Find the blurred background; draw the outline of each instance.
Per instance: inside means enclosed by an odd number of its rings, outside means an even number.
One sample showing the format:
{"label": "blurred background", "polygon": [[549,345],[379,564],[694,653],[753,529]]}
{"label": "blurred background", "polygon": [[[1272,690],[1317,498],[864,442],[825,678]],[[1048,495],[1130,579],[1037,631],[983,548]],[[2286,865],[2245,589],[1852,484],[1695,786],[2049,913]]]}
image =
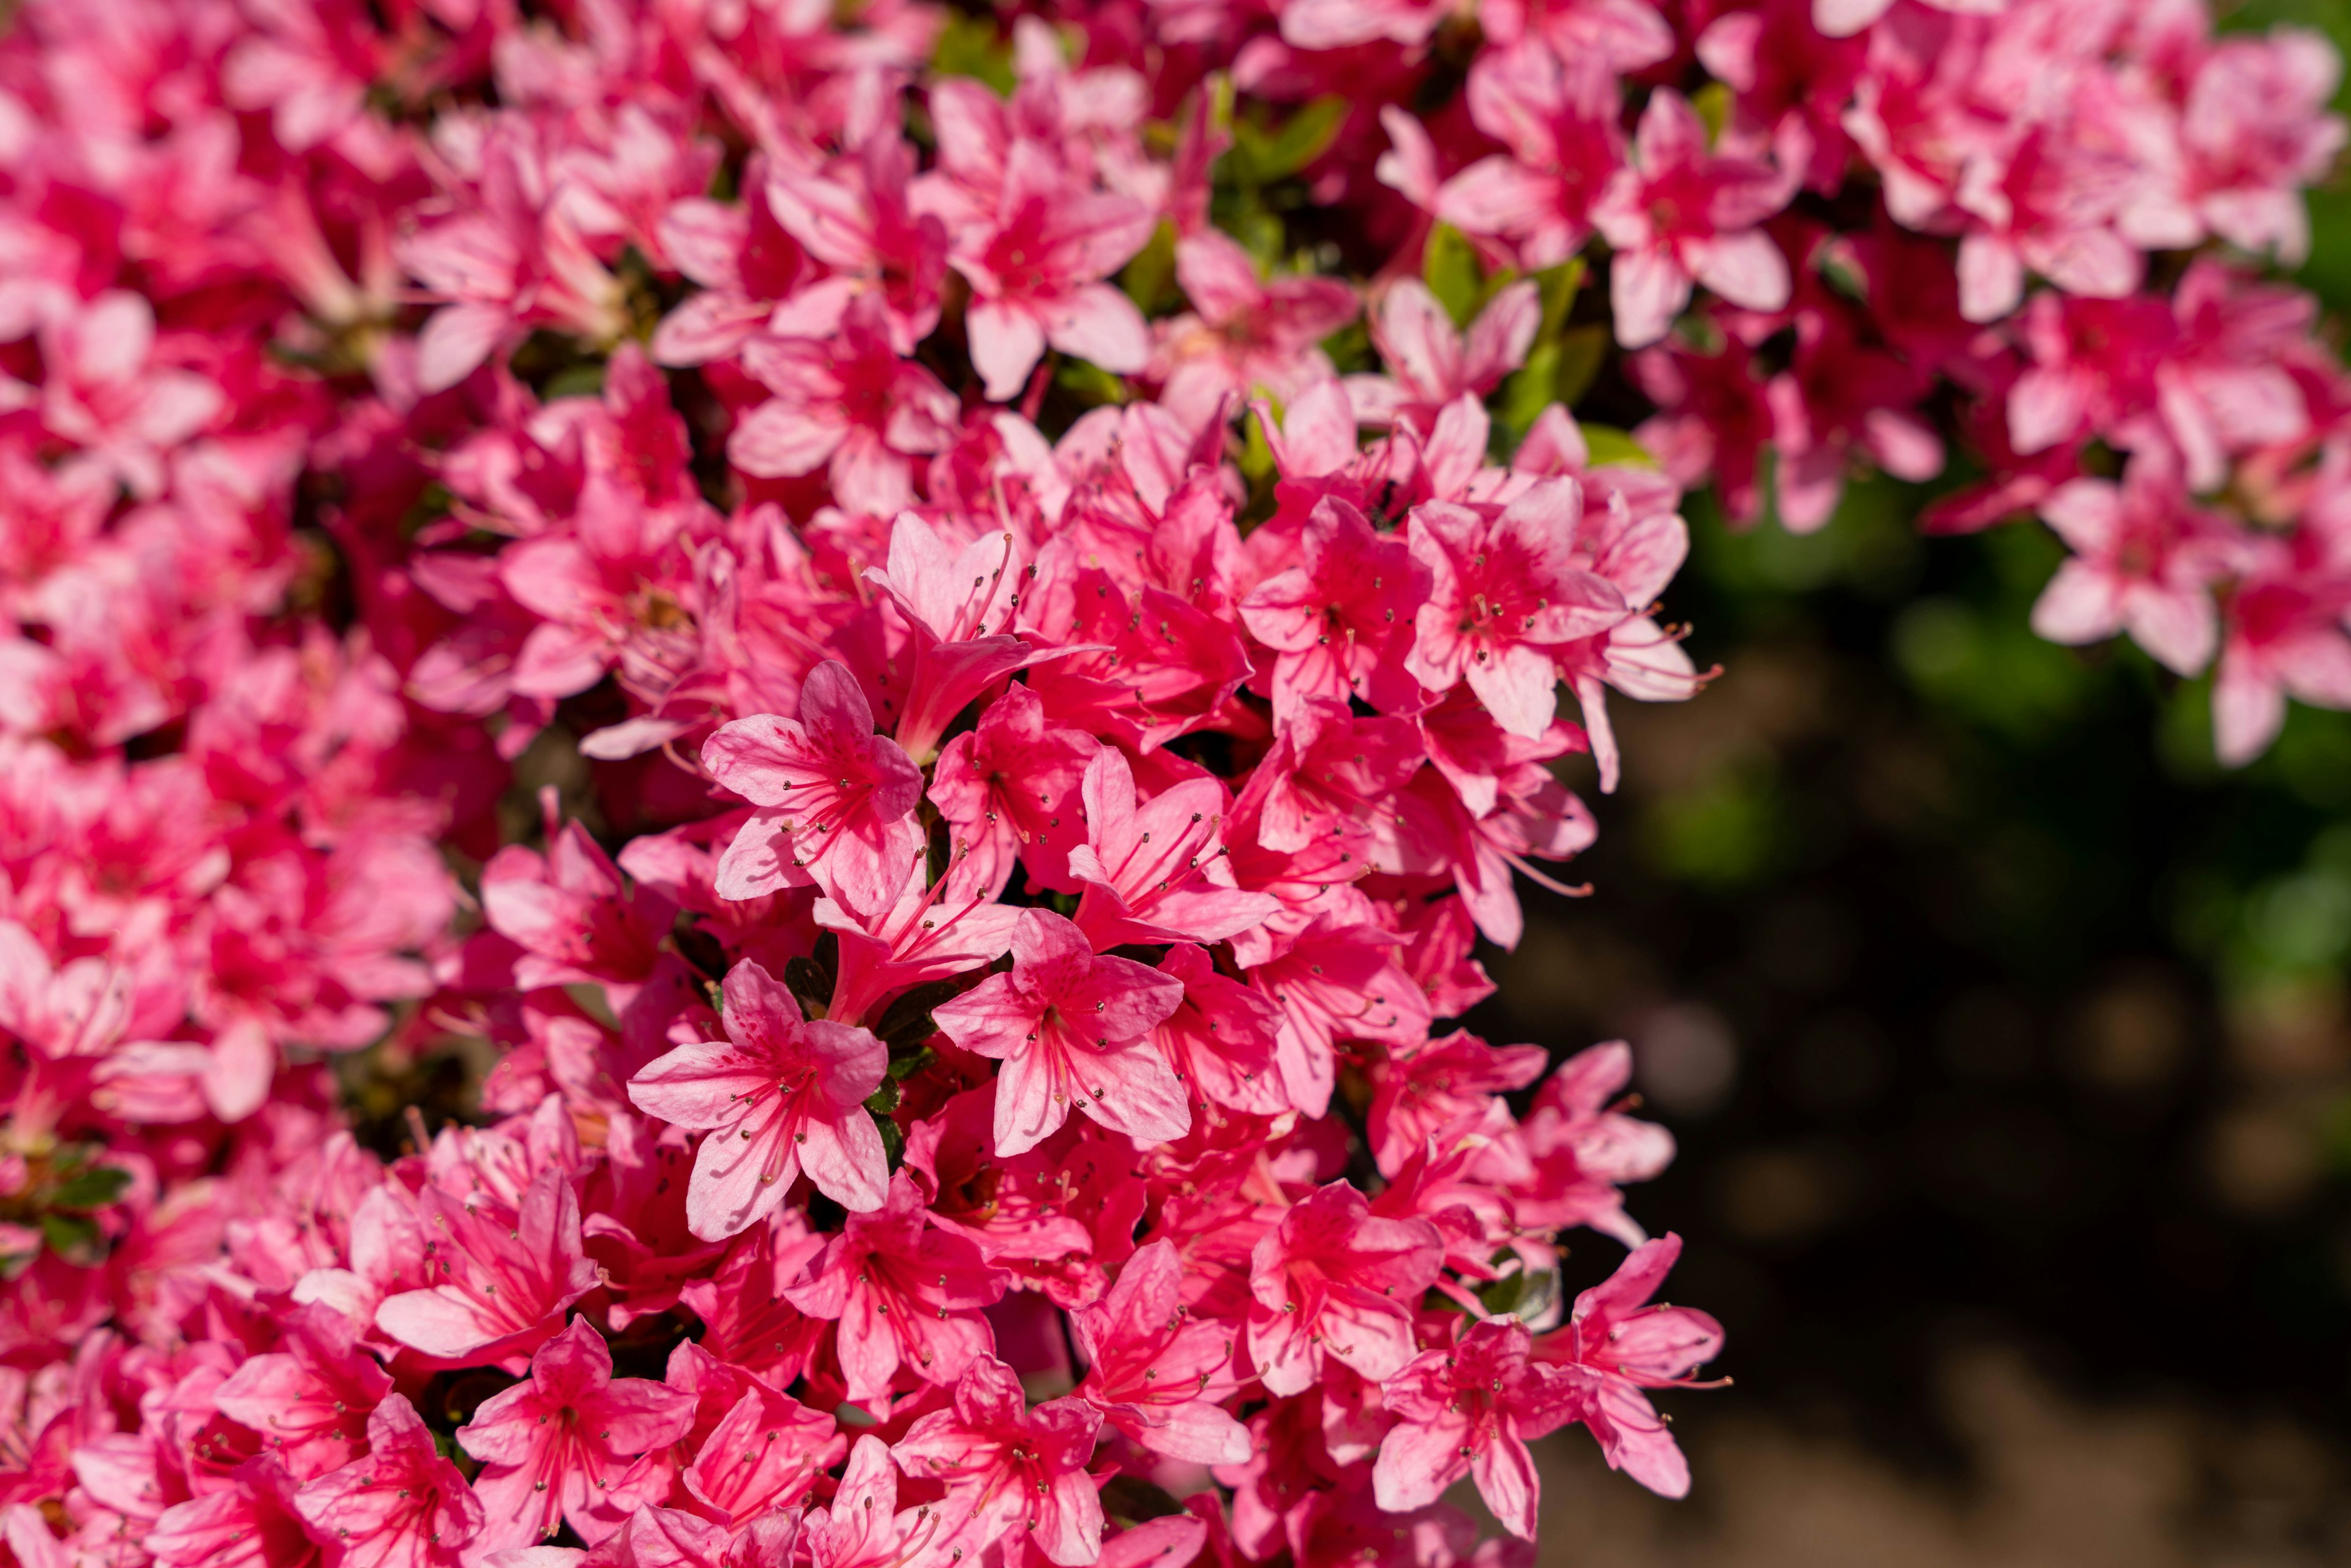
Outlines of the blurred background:
{"label": "blurred background", "polygon": [[[1575,867],[1596,889],[1582,903],[1532,894],[1524,945],[1488,961],[1500,989],[1468,1022],[1489,1039],[1569,1050],[1614,1037],[1634,1043],[1639,1091],[1683,1150],[1664,1179],[1627,1195],[1644,1225],[1691,1239],[1671,1294],[1723,1319],[1734,1390],[1664,1396],[1698,1478],[1690,1501],[1666,1504],[1608,1472],[1580,1431],[1552,1438],[1544,1455],[1545,1565],[2277,1565],[2351,1562],[2351,717],[2297,708],[2274,750],[2241,774],[2212,760],[2207,682],[2179,683],[2126,643],[2074,652],[2034,639],[2026,618],[2061,549],[2036,524],[1969,538],[1920,539],[1910,524],[1923,495],[1884,482],[1855,489],[1823,534],[1727,533],[1702,497],[1692,507],[1695,557],[1666,606],[1721,678],[1688,706],[1614,705],[1628,770],[1619,794],[1601,799],[1588,768],[1576,783],[1599,813],[1601,843]],[[2314,256],[2302,276],[2338,321],[2351,315],[2351,185],[2314,199]],[[2351,52],[2351,0],[2276,0],[2236,8],[2226,26],[2315,25]],[[1571,1291],[1604,1277],[1622,1252],[1594,1239],[1568,1261]]]}

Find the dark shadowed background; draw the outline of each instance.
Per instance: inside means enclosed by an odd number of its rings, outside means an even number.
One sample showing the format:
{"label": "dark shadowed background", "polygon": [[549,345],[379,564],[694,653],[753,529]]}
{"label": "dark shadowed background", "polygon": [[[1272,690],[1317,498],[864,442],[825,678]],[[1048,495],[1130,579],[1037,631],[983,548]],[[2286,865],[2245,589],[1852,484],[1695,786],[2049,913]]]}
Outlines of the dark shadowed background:
{"label": "dark shadowed background", "polygon": [[[1546,1445],[1543,1565],[2291,1564],[2351,1562],[2351,716],[2296,708],[2277,747],[2252,768],[2224,774],[2210,755],[2208,682],[2179,683],[2129,646],[2066,651],[2035,640],[2025,619],[2060,550],[2036,525],[1971,538],[1921,540],[1910,527],[1919,494],[1882,483],[1856,490],[1821,536],[1728,535],[1701,497],[1692,507],[1696,554],[1667,604],[1720,680],[1687,706],[1614,706],[1629,769],[1617,796],[1597,797],[1601,844],[1575,867],[1597,890],[1579,904],[1530,891],[1525,943],[1489,961],[1501,991],[1469,1019],[1489,1039],[1568,1050],[1618,1036],[1634,1042],[1640,1092],[1683,1148],[1666,1177],[1627,1195],[1637,1218],[1690,1241],[1671,1295],[1724,1320],[1733,1390],[1665,1396],[1698,1478],[1690,1501],[1664,1504],[1607,1470],[1578,1430]],[[2314,256],[2303,275],[2339,320],[2351,306],[2351,193],[2341,183],[2314,199]],[[2229,25],[2301,20],[2351,45],[2351,3],[2249,5]],[[1568,1262],[1571,1291],[1604,1276],[1622,1249],[1593,1238]]]}

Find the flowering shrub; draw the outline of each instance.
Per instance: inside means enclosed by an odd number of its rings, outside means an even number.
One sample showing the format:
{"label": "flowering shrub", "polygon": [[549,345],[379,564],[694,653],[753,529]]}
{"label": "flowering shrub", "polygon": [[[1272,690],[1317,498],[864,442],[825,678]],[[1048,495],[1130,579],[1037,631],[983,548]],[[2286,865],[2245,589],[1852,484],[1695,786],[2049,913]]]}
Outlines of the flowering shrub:
{"label": "flowering shrub", "polygon": [[[1616,783],[1607,695],[1680,701],[1704,682],[1657,607],[1685,554],[1684,490],[1711,481],[1733,520],[1818,528],[1857,467],[1927,482],[1962,442],[1969,476],[1924,514],[1945,531],[2038,514],[2073,549],[2034,616],[2060,642],[2128,635],[2183,675],[2212,664],[2220,752],[2257,754],[2292,696],[2351,706],[2351,391],[2301,297],[2254,272],[2306,245],[2300,193],[2339,149],[2333,55],[2304,35],[2212,37],[2197,1],[1136,0],[993,20],[917,2],[24,0],[0,48],[0,1016],[11,1045],[0,1174],[0,1537],[18,1568],[760,1564],[840,1568],[1520,1560],[1442,1499],[1466,1478],[1512,1537],[1538,1517],[1529,1438],[1580,1424],[1612,1465],[1668,1496],[1690,1480],[1649,1393],[1689,1383],[1722,1343],[1705,1313],[1654,1304],[1681,1242],[1646,1237],[1620,1195],[1671,1159],[1668,1134],[1627,1114],[1623,1044],[1566,1060],[1441,1028],[1491,990],[1473,947],[1519,938],[1518,875],[1545,887],[1596,830],[1550,764],[1583,751]],[[486,1043],[481,1125],[425,1126],[387,1160],[338,1109],[361,1047],[411,1060],[449,1037]],[[1626,1249],[1612,1279],[1565,1301],[1558,1253],[1580,1228]],[[510,787],[522,758],[578,762],[534,836]]]}

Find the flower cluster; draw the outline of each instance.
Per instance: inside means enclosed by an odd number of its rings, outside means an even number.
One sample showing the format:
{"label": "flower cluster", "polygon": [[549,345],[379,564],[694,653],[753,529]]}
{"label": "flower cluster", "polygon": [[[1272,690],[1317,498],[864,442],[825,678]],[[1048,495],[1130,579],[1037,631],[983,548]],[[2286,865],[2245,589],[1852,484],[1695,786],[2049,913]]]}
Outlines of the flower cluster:
{"label": "flower cluster", "polygon": [[[1641,1230],[1619,1192],[1669,1163],[1670,1136],[1629,1114],[1621,1043],[1553,1062],[1449,1026],[1490,991],[1475,945],[1519,939],[1518,877],[1545,887],[1596,831],[1557,765],[1588,753],[1604,791],[1620,770],[1607,699],[1685,700],[1704,683],[1658,606],[1687,550],[1684,490],[1711,478],[1734,517],[1819,527],[1856,465],[1929,479],[1955,428],[1986,471],[1931,527],[2040,512],[2075,550],[2037,615],[2053,638],[2130,634],[2182,673],[2213,660],[2223,753],[2265,745],[2286,694],[2351,706],[2351,395],[2301,299],[2249,271],[2304,244],[2299,193],[2336,151],[2333,56],[2299,35],[2212,39],[2197,2],[1808,0],[1139,0],[976,16],[920,1],[24,0],[0,43],[0,1542],[19,1568],[792,1568],[1514,1562],[1443,1496],[1465,1480],[1517,1538],[1537,1520],[1529,1439],[1575,1424],[1643,1485],[1680,1496],[1690,1477],[1649,1393],[1688,1384],[1722,1342],[1704,1313],[1651,1303],[1681,1244]],[[351,1119],[342,1100],[456,1040],[483,1071],[466,1123]],[[1568,1301],[1558,1265],[1579,1228],[1625,1249],[1612,1277]]]}

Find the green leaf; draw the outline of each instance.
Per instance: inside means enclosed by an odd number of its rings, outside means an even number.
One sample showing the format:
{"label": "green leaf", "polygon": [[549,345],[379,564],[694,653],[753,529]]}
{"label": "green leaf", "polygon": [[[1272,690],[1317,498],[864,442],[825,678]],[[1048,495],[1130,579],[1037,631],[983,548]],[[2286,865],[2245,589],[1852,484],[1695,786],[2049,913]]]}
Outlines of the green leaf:
{"label": "green leaf", "polygon": [[1535,274],[1542,307],[1542,319],[1538,333],[1538,341],[1551,340],[1562,331],[1576,295],[1585,279],[1587,269],[1585,260],[1580,256]]}
{"label": "green leaf", "polygon": [[1233,175],[1244,184],[1263,185],[1290,177],[1312,162],[1328,149],[1353,106],[1345,96],[1333,94],[1315,99],[1300,109],[1278,129],[1270,131],[1248,119],[1234,122]]}
{"label": "green leaf", "polygon": [[1450,315],[1457,326],[1466,328],[1484,303],[1487,282],[1483,267],[1473,246],[1452,225],[1441,222],[1433,228],[1424,250],[1424,281]]}
{"label": "green leaf", "polygon": [[894,1047],[918,1044],[936,1031],[930,1014],[933,1009],[959,994],[960,988],[949,981],[936,981],[911,988],[889,1003],[873,1030],[884,1042]]}
{"label": "green leaf", "polygon": [[39,1222],[44,1239],[51,1250],[69,1260],[85,1260],[91,1259],[99,1249],[102,1235],[96,1224],[88,1218],[57,1212],[43,1214]]}
{"label": "green leaf", "polygon": [[875,1118],[876,1126],[883,1145],[888,1166],[893,1173],[903,1165],[904,1151],[904,1138],[903,1131],[893,1117],[878,1114]]}
{"label": "green leaf", "polygon": [[1626,432],[1611,426],[1585,424],[1581,427],[1593,465],[1618,464],[1656,469],[1658,465],[1656,460]]}
{"label": "green leaf", "polygon": [[795,956],[786,962],[783,978],[808,1019],[823,1019],[835,989],[835,970],[824,946],[826,940],[833,941],[832,954],[837,954],[837,940],[829,933],[820,940],[816,955]]}
{"label": "green leaf", "polygon": [[1120,276],[1121,286],[1146,317],[1166,314],[1179,307],[1182,298],[1176,282],[1176,230],[1173,222],[1163,218],[1146,246],[1129,261]]}
{"label": "green leaf", "polygon": [[1690,96],[1690,106],[1707,126],[1709,143],[1719,141],[1725,130],[1732,104],[1730,89],[1720,81],[1711,81]]}
{"label": "green leaf", "polygon": [[1122,405],[1130,401],[1129,389],[1120,377],[1087,361],[1063,357],[1055,368],[1054,383],[1088,406]]}
{"label": "green leaf", "polygon": [[863,1102],[863,1106],[878,1117],[887,1117],[896,1110],[903,1097],[899,1080],[885,1076],[882,1083]]}
{"label": "green leaf", "polygon": [[1611,329],[1604,324],[1590,324],[1563,330],[1558,339],[1559,359],[1552,391],[1557,402],[1572,406],[1588,392],[1604,363],[1612,345]]}
{"label": "green leaf", "polygon": [[56,1207],[71,1210],[88,1210],[104,1207],[118,1201],[131,1181],[131,1173],[119,1167],[100,1166],[80,1170],[54,1188],[50,1201]]}
{"label": "green leaf", "polygon": [[934,72],[942,76],[959,76],[980,79],[1000,95],[1008,97],[1018,84],[1010,47],[1001,37],[992,18],[983,16],[973,16],[950,9],[931,62]]}
{"label": "green leaf", "polygon": [[891,1080],[902,1082],[922,1071],[937,1060],[937,1052],[925,1044],[906,1054],[893,1056],[886,1069]]}

